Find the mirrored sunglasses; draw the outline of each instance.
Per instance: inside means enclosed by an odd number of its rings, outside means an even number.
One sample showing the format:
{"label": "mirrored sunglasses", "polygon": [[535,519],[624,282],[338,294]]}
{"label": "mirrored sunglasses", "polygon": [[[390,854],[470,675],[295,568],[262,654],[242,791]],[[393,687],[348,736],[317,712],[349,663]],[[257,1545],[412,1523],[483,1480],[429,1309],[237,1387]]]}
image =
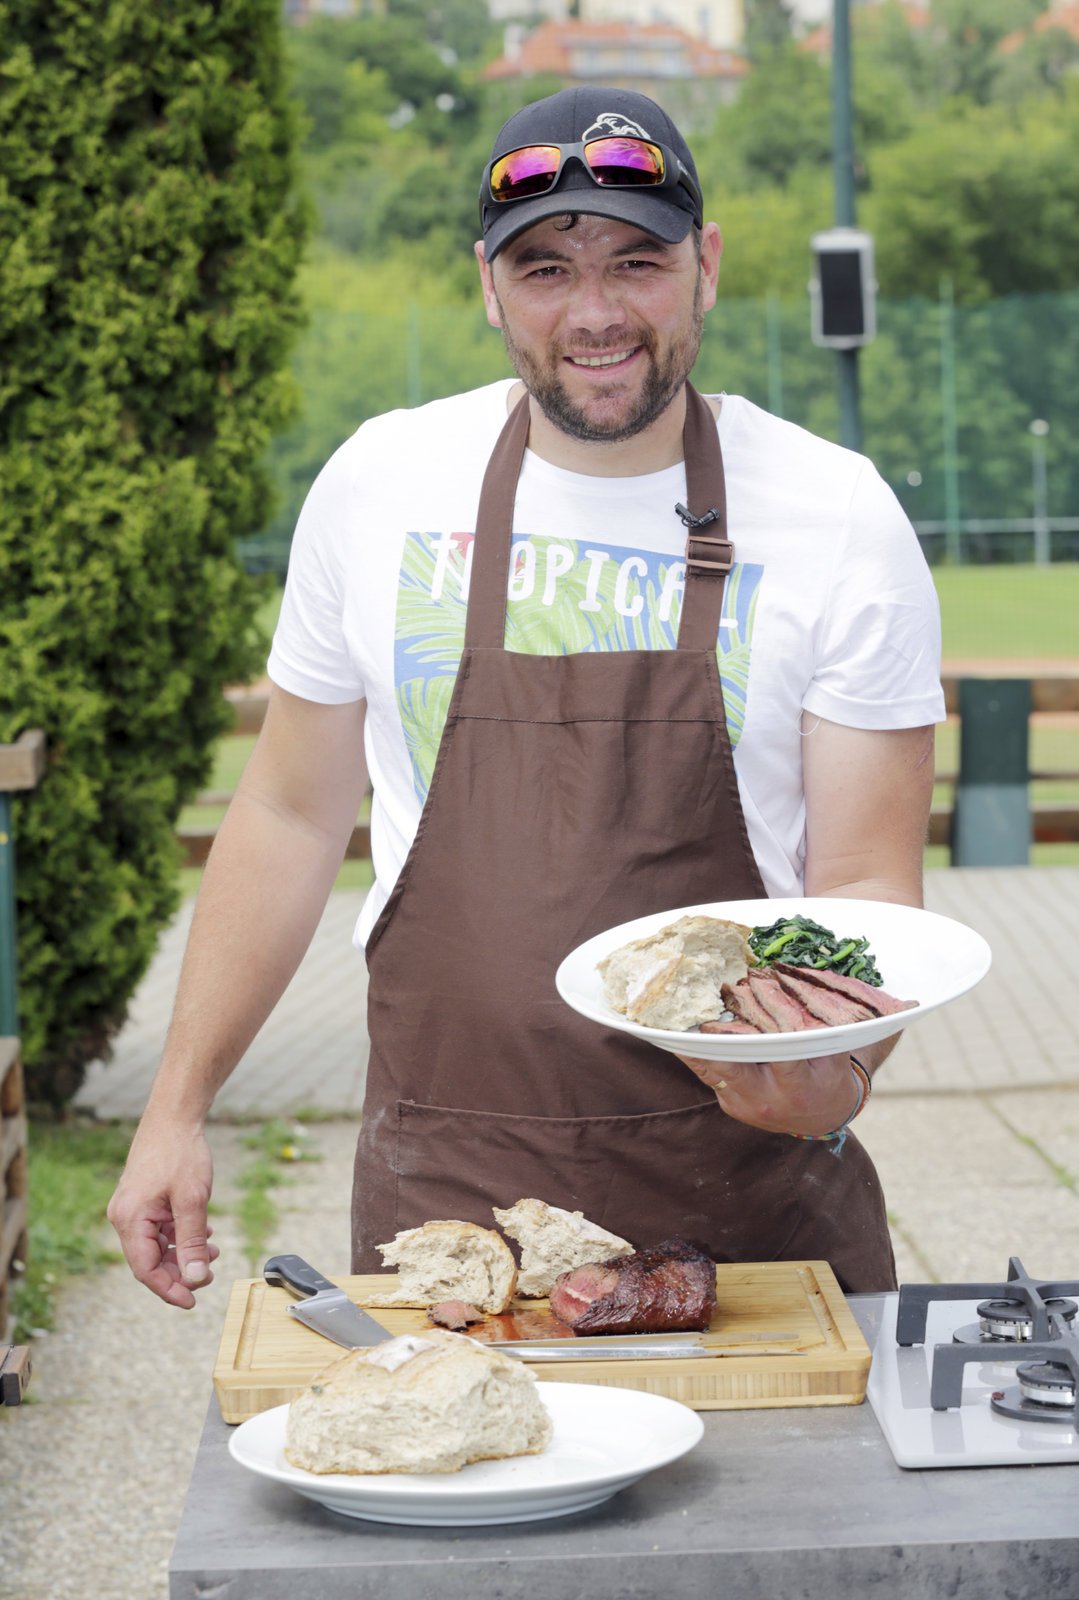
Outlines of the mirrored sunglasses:
{"label": "mirrored sunglasses", "polygon": [[699,226],[703,207],[702,196],[690,173],[674,153],[655,143],[634,137],[606,137],[567,145],[541,144],[524,146],[492,161],[484,175],[484,198],[497,205],[546,194],[555,188],[569,159],[577,159],[597,185],[616,188],[643,187],[667,189],[683,186],[693,199]]}

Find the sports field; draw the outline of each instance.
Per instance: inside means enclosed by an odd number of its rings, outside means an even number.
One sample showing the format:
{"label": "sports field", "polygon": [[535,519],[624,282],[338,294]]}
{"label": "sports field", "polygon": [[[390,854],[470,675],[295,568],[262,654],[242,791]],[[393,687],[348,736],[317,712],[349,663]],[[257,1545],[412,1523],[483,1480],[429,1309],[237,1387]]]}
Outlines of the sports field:
{"label": "sports field", "polygon": [[1079,564],[1059,564],[1051,566],[936,567],[932,572],[941,604],[944,661],[1022,661],[1079,665]]}

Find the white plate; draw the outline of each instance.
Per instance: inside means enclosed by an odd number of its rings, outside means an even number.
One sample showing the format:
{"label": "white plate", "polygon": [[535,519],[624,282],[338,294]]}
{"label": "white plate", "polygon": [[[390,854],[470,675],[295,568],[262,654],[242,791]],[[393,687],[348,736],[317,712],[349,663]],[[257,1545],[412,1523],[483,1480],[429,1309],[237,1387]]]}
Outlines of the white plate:
{"label": "white plate", "polygon": [[[859,1048],[893,1034],[974,987],[989,971],[992,950],[980,934],[953,919],[912,907],[885,902],[820,897],[763,899],[703,904],[644,916],[591,938],[568,955],[559,966],[555,981],[560,996],[575,1010],[594,1021],[642,1039],[678,1055],[721,1061],[794,1060]],[[881,974],[884,991],[898,999],[917,1000],[916,1007],[895,1015],[835,1027],[762,1035],[718,1035],[664,1030],[635,1024],[606,1005],[597,963],[619,946],[650,935],[686,914],[711,916],[757,927],[800,914],[844,937],[866,937]]]}
{"label": "white plate", "polygon": [[230,1436],[229,1453],[243,1466],[341,1514],[365,1520],[424,1526],[468,1526],[548,1519],[596,1506],[648,1473],[679,1458],[700,1442],[703,1422],[693,1410],[676,1401],[643,1392],[591,1385],[542,1383],[539,1391],[555,1425],[552,1441],[542,1454],[472,1464],[453,1474],[317,1475],[291,1466],[283,1456],[288,1405],[277,1406],[246,1421]]}

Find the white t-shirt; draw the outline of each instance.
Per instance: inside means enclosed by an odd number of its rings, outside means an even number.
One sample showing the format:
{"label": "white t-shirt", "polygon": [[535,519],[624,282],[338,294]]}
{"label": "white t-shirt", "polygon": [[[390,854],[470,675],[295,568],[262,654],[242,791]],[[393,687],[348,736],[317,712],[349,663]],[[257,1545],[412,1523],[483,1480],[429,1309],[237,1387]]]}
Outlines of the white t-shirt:
{"label": "white t-shirt", "polygon": [[[735,563],[727,582],[717,649],[740,795],[752,847],[769,896],[798,895],[802,888],[805,813],[801,767],[802,711],[851,727],[877,730],[919,726],[944,719],[936,593],[916,537],[896,498],[868,461],[761,410],[743,398],[724,394],[719,424]],[[483,472],[504,421],[510,379],[474,391],[368,421],[331,457],[306,498],[293,541],[286,588],[268,667],[272,681],[293,694],[325,704],[367,699],[365,746],[373,790],[371,834],[375,882],[356,929],[361,948],[399,873],[418,824],[461,655],[475,515]],[[674,647],[681,602],[686,532],[673,507],[686,496],[684,466],[622,480],[568,473],[527,451],[517,491],[506,631],[506,648],[530,654]]]}

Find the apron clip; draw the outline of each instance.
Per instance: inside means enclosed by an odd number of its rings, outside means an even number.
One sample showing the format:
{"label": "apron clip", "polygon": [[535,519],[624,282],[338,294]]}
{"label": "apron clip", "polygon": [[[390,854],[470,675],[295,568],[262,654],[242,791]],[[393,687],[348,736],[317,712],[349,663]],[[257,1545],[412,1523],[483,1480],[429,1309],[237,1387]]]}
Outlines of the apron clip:
{"label": "apron clip", "polygon": [[686,555],[686,568],[723,574],[730,572],[734,557],[734,544],[718,534],[701,533],[697,531],[720,520],[721,513],[716,507],[710,508],[702,517],[694,517],[685,506],[680,503],[674,507],[677,513],[690,532],[687,540]]}

